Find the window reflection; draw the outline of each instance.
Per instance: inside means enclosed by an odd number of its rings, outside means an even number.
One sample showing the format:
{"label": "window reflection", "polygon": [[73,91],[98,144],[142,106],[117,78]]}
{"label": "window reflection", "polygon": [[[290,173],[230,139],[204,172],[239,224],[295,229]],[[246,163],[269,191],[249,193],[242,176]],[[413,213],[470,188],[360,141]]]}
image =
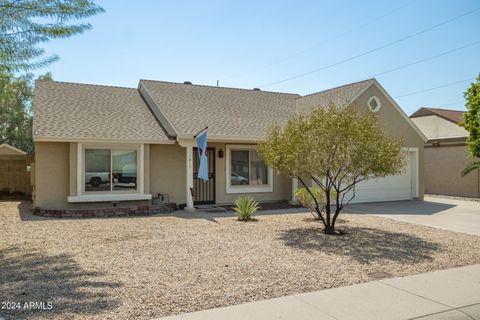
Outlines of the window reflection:
{"label": "window reflection", "polygon": [[120,150],[98,149],[85,149],[85,172],[84,176],[85,182],[85,191],[91,192],[100,191],[125,190],[133,190],[137,189],[137,150]]}
{"label": "window reflection", "polygon": [[113,190],[136,189],[137,181],[137,166],[136,151],[130,151],[112,150],[112,176]]}
{"label": "window reflection", "polygon": [[268,185],[268,169],[264,162],[258,154],[256,150],[231,150],[231,185]]}
{"label": "window reflection", "polygon": [[100,149],[85,149],[85,191],[110,191],[111,187],[110,182],[110,150]]}

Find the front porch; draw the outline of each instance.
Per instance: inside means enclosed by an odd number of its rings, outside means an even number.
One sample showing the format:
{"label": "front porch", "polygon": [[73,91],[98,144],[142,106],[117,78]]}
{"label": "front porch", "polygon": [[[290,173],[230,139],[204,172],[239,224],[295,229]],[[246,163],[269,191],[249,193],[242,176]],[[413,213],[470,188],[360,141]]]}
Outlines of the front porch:
{"label": "front porch", "polygon": [[179,146],[185,149],[185,166],[186,170],[185,183],[185,211],[190,212],[195,211],[196,206],[206,204],[230,207],[238,196],[246,194],[250,195],[260,202],[269,203],[296,203],[295,191],[298,187],[298,180],[278,174],[266,166],[256,152],[256,145],[241,143],[224,143],[212,141],[208,143],[207,151],[208,159],[208,181],[198,180],[199,159],[195,139],[188,140],[179,140]]}

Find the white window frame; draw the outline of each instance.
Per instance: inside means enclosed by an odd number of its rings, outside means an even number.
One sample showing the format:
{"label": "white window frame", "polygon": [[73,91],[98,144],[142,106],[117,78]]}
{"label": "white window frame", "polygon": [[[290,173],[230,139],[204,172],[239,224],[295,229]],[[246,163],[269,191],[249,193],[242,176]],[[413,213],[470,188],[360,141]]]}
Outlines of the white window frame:
{"label": "white window frame", "polygon": [[[77,195],[68,197],[68,202],[89,202],[112,201],[145,200],[151,199],[151,194],[144,194],[144,144],[111,144],[89,143],[77,143]],[[137,151],[137,188],[134,190],[122,190],[100,191],[85,191],[85,149],[107,149],[112,151],[115,150],[126,150]]]}
{"label": "white window frame", "polygon": [[226,145],[226,193],[229,194],[252,193],[269,193],[273,192],[273,169],[267,166],[268,172],[268,184],[264,185],[231,185],[231,150],[242,150],[246,151],[253,150],[257,150],[257,145]]}
{"label": "white window frame", "polygon": [[[380,99],[376,96],[372,96],[368,99],[367,104],[367,106],[370,111],[376,113],[380,110],[382,106],[381,103]],[[370,104],[374,99],[377,104],[377,107],[374,109],[371,108]]]}

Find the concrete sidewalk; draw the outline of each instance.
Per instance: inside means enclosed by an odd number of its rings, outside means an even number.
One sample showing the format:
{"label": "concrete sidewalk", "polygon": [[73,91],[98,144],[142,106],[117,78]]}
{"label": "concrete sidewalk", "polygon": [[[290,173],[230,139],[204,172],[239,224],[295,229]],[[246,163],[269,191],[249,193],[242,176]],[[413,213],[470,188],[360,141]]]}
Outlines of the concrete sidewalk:
{"label": "concrete sidewalk", "polygon": [[480,265],[469,266],[404,277],[381,280],[362,284],[308,293],[220,308],[168,317],[162,319],[177,320],[234,320],[259,319],[263,320],[284,319],[298,320],[309,319],[315,320],[378,319],[384,319],[463,320],[480,319]]}

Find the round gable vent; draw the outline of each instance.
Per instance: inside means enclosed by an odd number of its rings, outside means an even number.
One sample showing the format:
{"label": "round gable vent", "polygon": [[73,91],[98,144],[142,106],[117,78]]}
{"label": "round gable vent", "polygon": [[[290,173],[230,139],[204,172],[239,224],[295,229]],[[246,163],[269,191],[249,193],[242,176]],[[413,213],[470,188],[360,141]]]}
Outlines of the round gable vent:
{"label": "round gable vent", "polygon": [[373,112],[377,112],[379,111],[381,107],[381,103],[377,96],[373,96],[369,98],[367,104],[368,104],[368,108]]}

